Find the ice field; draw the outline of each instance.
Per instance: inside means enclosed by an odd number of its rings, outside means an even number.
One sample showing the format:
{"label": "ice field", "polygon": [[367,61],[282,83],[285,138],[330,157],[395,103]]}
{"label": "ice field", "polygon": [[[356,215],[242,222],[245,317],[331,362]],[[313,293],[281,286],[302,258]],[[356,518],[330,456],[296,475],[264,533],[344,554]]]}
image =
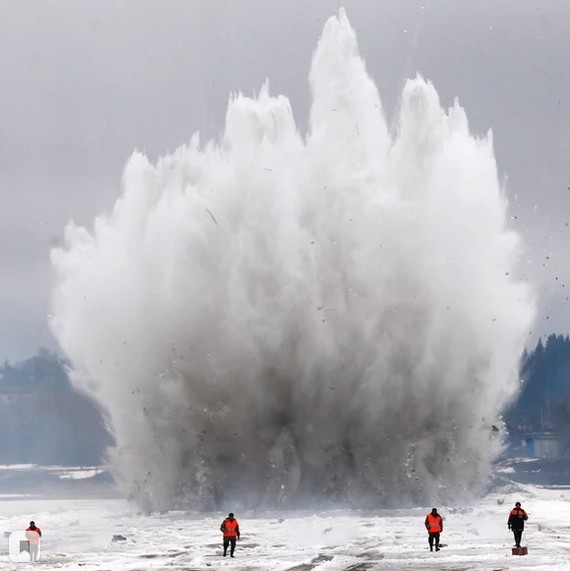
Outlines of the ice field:
{"label": "ice field", "polygon": [[[0,530],[5,533],[0,557],[0,569],[32,569],[31,563],[12,563],[9,558],[7,532],[24,529],[32,518],[43,531],[42,558],[37,565],[44,569],[121,570],[125,571],[165,569],[192,571],[226,569],[258,571],[360,571],[414,569],[436,569],[449,571],[527,569],[570,570],[570,512],[568,505],[570,490],[563,487],[552,488],[515,484],[511,493],[491,493],[472,506],[437,506],[445,519],[442,551],[430,553],[423,521],[430,506],[407,509],[344,512],[340,511],[270,512],[236,512],[242,532],[235,559],[222,558],[220,524],[226,512],[212,513],[171,512],[146,516],[124,500],[111,497],[82,499],[77,497],[56,499],[45,493],[36,495],[3,494],[0,503]],[[528,546],[529,555],[522,557],[511,556],[512,536],[506,525],[508,513],[516,501],[520,501],[530,515],[522,544]],[[58,474],[71,494],[76,492],[72,485],[83,475],[87,481],[93,472],[77,471],[69,477],[61,470]],[[112,542],[113,535],[123,535],[127,541]]]}

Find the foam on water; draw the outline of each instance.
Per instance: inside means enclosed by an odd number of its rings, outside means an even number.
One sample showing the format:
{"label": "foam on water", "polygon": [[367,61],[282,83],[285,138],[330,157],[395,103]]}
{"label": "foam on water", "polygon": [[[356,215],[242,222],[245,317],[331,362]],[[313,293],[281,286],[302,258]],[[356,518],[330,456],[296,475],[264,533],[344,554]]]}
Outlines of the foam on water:
{"label": "foam on water", "polygon": [[507,202],[498,180],[491,137],[473,137],[461,106],[443,110],[434,87],[419,77],[405,84],[396,130],[388,129],[378,92],[359,56],[355,35],[343,11],[326,23],[309,73],[313,100],[308,135],[298,133],[288,99],[271,96],[267,84],[254,99],[234,95],[228,105],[225,131],[220,140],[201,145],[198,137],[154,165],[136,152],[125,167],[123,191],[112,212],[95,220],[94,232],[69,224],[64,246],[51,252],[55,275],[52,328],[73,365],[74,382],[91,393],[107,409],[117,444],[109,460],[120,483],[149,510],[184,505],[207,507],[233,501],[248,505],[297,504],[311,500],[358,506],[453,498],[480,488],[501,445],[499,411],[516,390],[518,359],[535,310],[529,287],[511,277],[519,255],[519,237],[506,226]]}

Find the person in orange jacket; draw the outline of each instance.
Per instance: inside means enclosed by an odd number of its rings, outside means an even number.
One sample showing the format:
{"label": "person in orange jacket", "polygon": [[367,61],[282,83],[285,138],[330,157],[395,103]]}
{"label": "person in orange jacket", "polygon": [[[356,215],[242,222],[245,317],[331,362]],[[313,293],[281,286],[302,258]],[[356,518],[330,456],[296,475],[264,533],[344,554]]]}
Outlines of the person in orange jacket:
{"label": "person in orange jacket", "polygon": [[433,551],[434,543],[435,540],[435,550],[438,551],[440,550],[440,533],[443,532],[443,518],[438,512],[436,508],[433,508],[430,513],[426,516],[424,524],[428,532],[428,543],[431,551]]}
{"label": "person in orange jacket", "polygon": [[521,547],[520,542],[521,544],[522,535],[524,528],[524,522],[528,520],[528,516],[525,510],[521,506],[521,502],[516,502],[515,507],[511,511],[509,515],[508,522],[508,529],[513,531],[515,542],[516,547]]}
{"label": "person in orange jacket", "polygon": [[30,561],[34,562],[37,561],[39,550],[40,539],[42,534],[41,529],[35,525],[35,521],[31,521],[28,528],[26,530],[26,539],[28,540],[30,549]]}
{"label": "person in orange jacket", "polygon": [[220,527],[220,530],[223,534],[223,556],[226,558],[228,546],[230,546],[230,556],[234,558],[234,553],[236,545],[236,540],[240,538],[240,533],[239,524],[233,513],[230,512],[227,518],[224,519]]}

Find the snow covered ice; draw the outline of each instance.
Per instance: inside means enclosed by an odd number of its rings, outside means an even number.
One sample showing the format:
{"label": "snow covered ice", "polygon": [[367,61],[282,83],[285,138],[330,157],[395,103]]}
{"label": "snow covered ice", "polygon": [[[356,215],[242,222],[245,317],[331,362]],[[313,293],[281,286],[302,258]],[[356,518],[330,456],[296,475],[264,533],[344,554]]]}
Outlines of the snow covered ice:
{"label": "snow covered ice", "polygon": [[[361,511],[250,512],[236,513],[243,536],[237,545],[235,559],[223,559],[219,525],[227,513],[170,512],[165,514],[143,515],[121,499],[50,499],[46,497],[0,500],[0,531],[21,530],[32,517],[43,530],[43,555],[39,566],[44,569],[133,571],[166,569],[200,571],[227,569],[258,571],[338,571],[411,570],[428,569],[453,571],[488,570],[570,570],[570,512],[568,508],[569,489],[548,489],[529,486],[517,486],[517,493],[490,494],[471,506],[438,506],[445,519],[442,543],[447,544],[440,552],[429,552],[423,521],[431,506],[402,509],[385,509]],[[530,514],[522,544],[528,545],[529,555],[522,557],[511,556],[513,538],[506,525],[508,513],[518,500]],[[32,569],[31,564],[9,562],[6,541],[0,554],[0,569]],[[112,535],[123,535],[127,541],[112,543]]]}

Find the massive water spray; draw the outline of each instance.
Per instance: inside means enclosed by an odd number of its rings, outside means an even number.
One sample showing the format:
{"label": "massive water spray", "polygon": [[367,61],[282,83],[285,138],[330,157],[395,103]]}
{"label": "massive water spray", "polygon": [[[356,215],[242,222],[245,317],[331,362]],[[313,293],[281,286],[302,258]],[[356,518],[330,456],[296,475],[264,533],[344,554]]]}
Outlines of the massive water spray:
{"label": "massive water spray", "polygon": [[518,236],[507,228],[506,200],[498,179],[490,135],[480,139],[471,136],[463,108],[442,109],[434,87],[419,77],[406,83],[395,133],[388,129],[378,94],[358,54],[355,35],[343,11],[326,23],[309,73],[313,100],[308,135],[299,135],[287,98],[271,96],[265,85],[256,98],[232,97],[227,111],[225,132],[219,141],[201,145],[198,138],[153,165],[136,152],[124,170],[123,193],[110,214],[96,219],[93,232],[69,224],[64,246],[51,253],[56,276],[51,327],[72,363],[74,381],[97,398],[107,412],[116,440],[109,462],[120,484],[150,510],[186,505],[203,508],[221,505],[298,505],[309,500],[356,507],[451,498],[480,488],[501,445],[500,410],[516,390],[518,358],[534,311],[529,288],[511,276],[520,251]]}

